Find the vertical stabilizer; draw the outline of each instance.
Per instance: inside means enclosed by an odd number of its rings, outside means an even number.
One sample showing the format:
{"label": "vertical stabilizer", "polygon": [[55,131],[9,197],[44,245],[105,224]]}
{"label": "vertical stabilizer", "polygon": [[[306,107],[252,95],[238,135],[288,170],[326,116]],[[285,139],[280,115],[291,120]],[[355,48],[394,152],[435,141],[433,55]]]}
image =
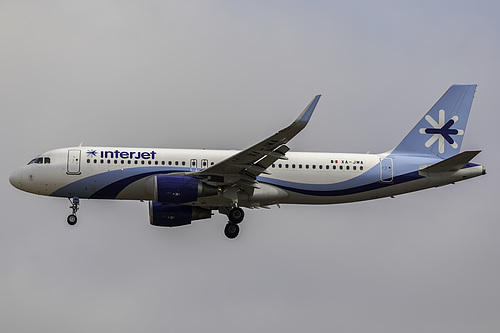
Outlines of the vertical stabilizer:
{"label": "vertical stabilizer", "polygon": [[470,85],[452,85],[446,92],[430,110],[392,152],[392,154],[433,155],[446,159],[459,153],[477,85],[474,84]]}

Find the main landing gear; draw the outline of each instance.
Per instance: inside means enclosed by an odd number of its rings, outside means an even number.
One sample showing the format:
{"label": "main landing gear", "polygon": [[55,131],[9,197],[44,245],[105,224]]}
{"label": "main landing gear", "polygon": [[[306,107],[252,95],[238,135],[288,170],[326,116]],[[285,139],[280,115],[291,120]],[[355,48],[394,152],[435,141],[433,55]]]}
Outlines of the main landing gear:
{"label": "main landing gear", "polygon": [[229,239],[233,239],[237,237],[239,233],[239,228],[238,224],[243,221],[244,215],[244,210],[239,207],[233,207],[227,214],[229,221],[227,225],[225,227],[224,232],[225,236],[229,238]]}
{"label": "main landing gear", "polygon": [[76,214],[79,208],[79,197],[75,197],[71,198],[68,198],[71,204],[70,208],[72,209],[72,214],[70,214],[67,218],[67,223],[70,225],[75,225],[77,222],[77,218]]}

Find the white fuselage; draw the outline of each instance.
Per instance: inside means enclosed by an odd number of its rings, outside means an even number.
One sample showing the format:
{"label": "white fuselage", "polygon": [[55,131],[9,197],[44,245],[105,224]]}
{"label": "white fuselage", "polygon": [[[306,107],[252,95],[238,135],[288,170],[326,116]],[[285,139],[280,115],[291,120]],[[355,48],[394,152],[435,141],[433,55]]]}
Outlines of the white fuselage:
{"label": "white fuselage", "polygon": [[[435,174],[427,174],[418,171],[420,167],[438,162],[438,159],[425,159],[409,156],[392,156],[388,159],[388,154],[349,154],[333,153],[289,152],[286,160],[278,160],[268,168],[269,175],[264,174],[258,177],[259,187],[254,189],[252,195],[238,190],[237,197],[240,206],[257,207],[272,204],[330,204],[366,200],[395,195],[447,184],[484,174],[484,167],[470,163],[458,171]],[[69,198],[73,197],[102,199],[153,200],[154,194],[152,187],[151,176],[158,174],[183,174],[201,170],[217,163],[238,152],[233,150],[177,149],[98,147],[72,147],[48,151],[14,173],[11,177],[11,183],[19,189],[36,194]],[[226,193],[227,189],[215,195],[201,198],[187,205],[213,208],[231,204],[231,197]]]}

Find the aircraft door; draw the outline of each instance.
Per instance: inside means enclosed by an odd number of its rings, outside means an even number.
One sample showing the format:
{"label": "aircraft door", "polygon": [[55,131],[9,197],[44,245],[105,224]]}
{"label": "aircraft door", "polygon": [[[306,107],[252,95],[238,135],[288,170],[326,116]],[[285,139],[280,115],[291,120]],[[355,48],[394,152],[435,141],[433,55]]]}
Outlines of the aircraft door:
{"label": "aircraft door", "polygon": [[390,183],[393,182],[393,159],[391,158],[385,158],[380,161],[380,182]]}
{"label": "aircraft door", "polygon": [[79,150],[70,150],[68,151],[67,170],[67,174],[71,174],[75,175],[76,174],[80,174],[80,161],[81,151]]}

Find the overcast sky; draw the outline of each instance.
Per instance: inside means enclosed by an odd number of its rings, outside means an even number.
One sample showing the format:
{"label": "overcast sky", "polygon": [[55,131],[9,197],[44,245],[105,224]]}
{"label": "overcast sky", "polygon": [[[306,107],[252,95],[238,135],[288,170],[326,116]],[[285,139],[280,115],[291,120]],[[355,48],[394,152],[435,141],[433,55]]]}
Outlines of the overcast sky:
{"label": "overcast sky", "polygon": [[[0,239],[0,332],[13,332],[498,332],[500,328],[500,291],[498,195],[500,159],[496,143],[499,139],[500,5],[492,1],[149,1],[0,1],[0,138],[3,143]],[[70,211],[67,199],[34,196],[11,187],[7,176],[35,156],[50,149],[80,145],[244,149],[290,124],[316,94],[323,94],[309,126],[288,144],[293,151],[384,152],[394,147],[453,83],[478,83],[478,88],[461,150],[483,149],[473,162],[485,165],[489,175],[441,188],[371,202],[326,206],[284,206],[280,209],[247,211],[238,239],[230,241],[222,234],[227,218],[219,214],[184,228],[164,229],[149,226],[146,202],[82,201],[78,224],[72,228],[64,222]]]}

